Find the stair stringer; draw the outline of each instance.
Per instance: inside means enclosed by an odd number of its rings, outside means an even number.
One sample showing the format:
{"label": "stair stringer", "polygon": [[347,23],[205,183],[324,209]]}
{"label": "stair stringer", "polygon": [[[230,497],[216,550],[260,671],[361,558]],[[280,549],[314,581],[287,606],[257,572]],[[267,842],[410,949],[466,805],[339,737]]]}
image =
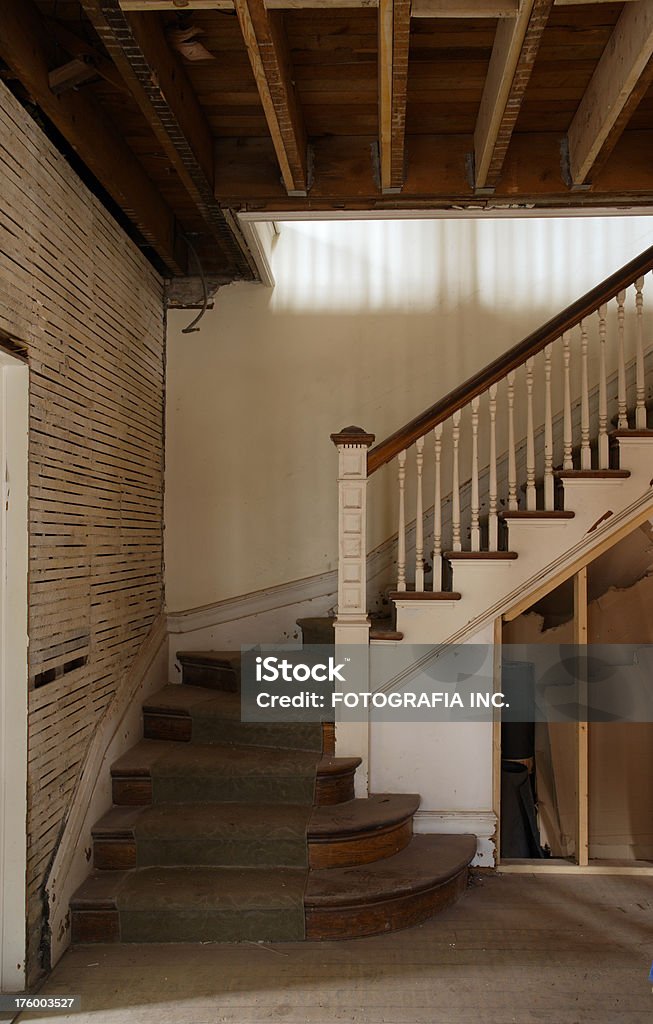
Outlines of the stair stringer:
{"label": "stair stringer", "polygon": [[402,643],[435,645],[464,642],[504,614],[524,609],[653,515],[653,439],[619,438],[621,465],[630,472],[630,477],[611,479],[563,479],[565,509],[574,512],[574,519],[556,520],[514,521],[509,524],[509,546],[519,556],[511,561],[467,560],[456,563],[454,569],[454,589],[462,594],[461,601],[418,601],[396,598],[397,630],[404,634]]}

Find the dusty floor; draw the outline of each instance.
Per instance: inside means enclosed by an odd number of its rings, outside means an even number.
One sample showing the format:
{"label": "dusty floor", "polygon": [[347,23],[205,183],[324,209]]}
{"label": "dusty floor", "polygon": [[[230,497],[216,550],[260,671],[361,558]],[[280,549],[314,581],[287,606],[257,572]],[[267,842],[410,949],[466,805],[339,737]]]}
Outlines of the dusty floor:
{"label": "dusty floor", "polygon": [[21,1014],[18,1020],[59,1021],[87,1024],[204,1024],[278,1022],[293,1024],[424,1024],[540,1024],[634,1024],[653,1020],[653,995],[648,977],[653,957],[653,879],[643,877],[498,875],[477,877],[459,903],[424,925],[400,933],[349,942],[268,946],[242,945],[85,946],[68,951],[43,988],[41,993],[82,995],[82,1011],[74,1015]]}

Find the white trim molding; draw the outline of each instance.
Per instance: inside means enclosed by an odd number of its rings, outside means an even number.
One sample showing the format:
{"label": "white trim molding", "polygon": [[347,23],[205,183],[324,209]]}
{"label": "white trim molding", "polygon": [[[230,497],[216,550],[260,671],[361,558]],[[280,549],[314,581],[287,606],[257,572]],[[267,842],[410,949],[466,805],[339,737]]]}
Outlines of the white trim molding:
{"label": "white trim molding", "polygon": [[484,810],[420,810],[416,812],[414,820],[414,832],[420,834],[462,834],[475,835],[477,839],[477,853],[471,866],[493,868],[495,864],[496,845],[495,841],[498,822],[497,816],[494,811]]}

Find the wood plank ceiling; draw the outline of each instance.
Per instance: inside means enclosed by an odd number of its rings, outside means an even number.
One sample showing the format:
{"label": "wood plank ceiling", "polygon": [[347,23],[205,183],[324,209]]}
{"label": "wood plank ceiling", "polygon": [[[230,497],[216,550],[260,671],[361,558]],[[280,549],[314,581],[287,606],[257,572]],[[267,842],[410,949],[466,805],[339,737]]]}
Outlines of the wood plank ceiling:
{"label": "wood plank ceiling", "polygon": [[0,54],[5,71],[55,125],[132,222],[172,276],[194,271],[194,249],[207,271],[227,281],[256,274],[235,216],[238,211],[291,212],[513,208],[646,207],[653,202],[653,0],[586,3],[576,0],[391,0],[4,0],[0,9]]}

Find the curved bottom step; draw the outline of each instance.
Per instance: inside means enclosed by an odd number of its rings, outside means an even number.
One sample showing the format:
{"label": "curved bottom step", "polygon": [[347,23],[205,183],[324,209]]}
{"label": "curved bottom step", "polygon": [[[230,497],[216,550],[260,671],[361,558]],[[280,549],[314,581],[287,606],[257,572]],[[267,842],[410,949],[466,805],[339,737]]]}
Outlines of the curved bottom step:
{"label": "curved bottom step", "polygon": [[310,940],[345,939],[365,936],[396,930],[420,923],[454,902],[466,888],[468,867],[476,852],[476,837],[467,835],[419,835],[401,852],[392,857],[359,867],[310,871],[305,897],[306,919],[306,938]]}
{"label": "curved bottom step", "polygon": [[468,866],[477,849],[474,836],[417,835],[403,851],[381,861],[349,868],[318,869],[307,872],[298,868],[148,867],[122,871],[96,871],[81,887],[71,901],[73,942],[127,942],[286,941],[352,938],[392,931],[422,922],[454,901],[465,889]]}

